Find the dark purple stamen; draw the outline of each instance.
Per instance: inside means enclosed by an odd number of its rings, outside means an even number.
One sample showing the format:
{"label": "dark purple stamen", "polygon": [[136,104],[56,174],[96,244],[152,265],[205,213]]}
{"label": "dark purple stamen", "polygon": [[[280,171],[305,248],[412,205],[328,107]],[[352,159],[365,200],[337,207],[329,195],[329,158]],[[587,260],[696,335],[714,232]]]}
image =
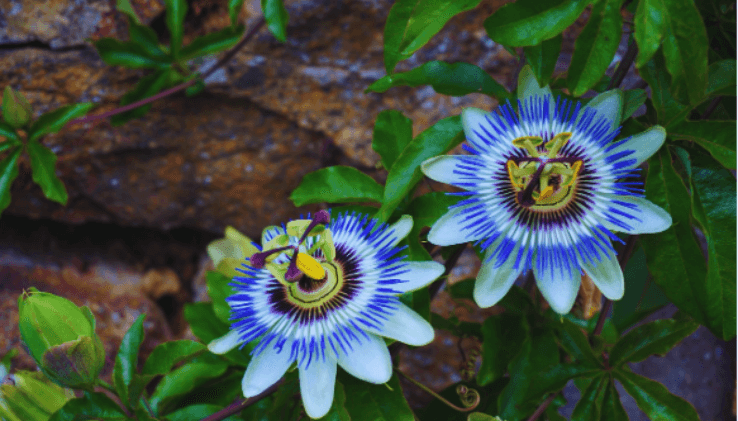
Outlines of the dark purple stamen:
{"label": "dark purple stamen", "polygon": [[258,269],[263,268],[266,263],[266,259],[269,255],[291,249],[295,249],[292,245],[269,250],[265,252],[259,252],[252,255],[250,259],[250,264],[253,268]]}

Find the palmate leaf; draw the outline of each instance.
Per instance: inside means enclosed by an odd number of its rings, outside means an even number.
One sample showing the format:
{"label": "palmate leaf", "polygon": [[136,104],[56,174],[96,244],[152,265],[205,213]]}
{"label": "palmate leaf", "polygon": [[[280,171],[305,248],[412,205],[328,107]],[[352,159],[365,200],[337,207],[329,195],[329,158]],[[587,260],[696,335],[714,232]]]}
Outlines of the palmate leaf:
{"label": "palmate leaf", "polygon": [[392,74],[397,63],[409,57],[428,42],[436,33],[440,31],[451,18],[457,14],[475,8],[481,0],[397,0],[389,11],[384,32],[384,58],[387,74]]}
{"label": "palmate leaf", "polygon": [[509,47],[522,47],[536,45],[561,33],[567,27],[573,23],[590,2],[586,0],[519,0],[513,3],[506,4],[484,21],[484,27],[490,38],[499,43]]}
{"label": "palmate leaf", "polygon": [[685,338],[690,335],[697,329],[698,325],[693,322],[669,319],[664,319],[651,322],[637,327],[625,334],[614,346],[609,355],[609,362],[613,367],[628,362],[636,362],[641,361],[653,354],[664,355]]}
{"label": "palmate leaf", "polygon": [[638,406],[651,420],[658,421],[700,421],[695,409],[690,403],[679,397],[670,393],[661,383],[651,380],[647,378],[622,369],[614,370],[615,378],[622,384],[624,389],[634,398]]}

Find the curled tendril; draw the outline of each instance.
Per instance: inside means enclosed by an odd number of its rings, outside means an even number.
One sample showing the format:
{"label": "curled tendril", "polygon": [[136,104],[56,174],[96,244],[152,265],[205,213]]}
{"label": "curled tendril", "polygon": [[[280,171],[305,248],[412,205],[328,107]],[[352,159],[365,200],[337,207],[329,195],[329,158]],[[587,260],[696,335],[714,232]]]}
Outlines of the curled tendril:
{"label": "curled tendril", "polygon": [[471,410],[477,407],[481,401],[481,397],[477,390],[469,388],[463,385],[458,385],[456,388],[456,392],[465,408]]}

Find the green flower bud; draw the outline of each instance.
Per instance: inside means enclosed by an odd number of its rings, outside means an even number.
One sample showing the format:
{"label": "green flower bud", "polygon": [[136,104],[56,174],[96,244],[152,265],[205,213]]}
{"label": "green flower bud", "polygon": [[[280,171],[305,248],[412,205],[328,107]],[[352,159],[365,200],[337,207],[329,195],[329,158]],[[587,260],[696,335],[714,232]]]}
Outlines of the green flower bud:
{"label": "green flower bud", "polygon": [[31,121],[32,115],[32,109],[30,105],[21,93],[14,91],[8,86],[6,86],[4,91],[2,107],[2,112],[4,120],[14,128],[20,128],[26,126]]}
{"label": "green flower bud", "polygon": [[95,333],[95,320],[89,308],[77,306],[67,299],[31,288],[19,297],[19,327],[22,338],[32,356],[45,375],[58,384],[67,387],[89,389],[93,386],[104,363],[105,358],[104,349],[99,338]]}
{"label": "green flower bud", "polygon": [[47,421],[51,415],[62,407],[69,400],[75,397],[71,390],[62,388],[54,384],[44,377],[42,373],[21,371],[10,376],[14,384],[0,384],[0,419],[10,421]]}

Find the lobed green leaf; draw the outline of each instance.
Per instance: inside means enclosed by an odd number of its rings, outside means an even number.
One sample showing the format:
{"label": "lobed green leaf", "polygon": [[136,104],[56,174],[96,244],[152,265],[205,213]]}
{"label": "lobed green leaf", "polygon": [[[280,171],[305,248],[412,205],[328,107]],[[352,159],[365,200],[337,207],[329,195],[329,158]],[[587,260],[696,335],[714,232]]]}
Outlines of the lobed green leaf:
{"label": "lobed green leaf", "polygon": [[605,393],[601,415],[601,421],[628,421],[629,418],[621,402],[620,397],[612,378],[611,376]]}
{"label": "lobed green leaf", "polygon": [[670,393],[662,384],[644,377],[622,369],[614,370],[615,377],[622,385],[626,392],[634,398],[638,407],[653,421],[699,421],[699,417],[695,409],[690,403],[679,397]]}
{"label": "lobed green leaf", "polygon": [[587,0],[520,0],[504,5],[484,21],[484,27],[490,38],[499,43],[511,47],[521,47],[537,45],[546,40],[555,37],[575,21],[589,3]]}
{"label": "lobed green leaf", "polygon": [[579,421],[602,420],[602,408],[609,381],[609,377],[603,374],[596,377],[590,382],[588,387],[583,392],[572,413],[571,421]]}
{"label": "lobed green leaf", "polygon": [[298,207],[308,204],[325,202],[332,203],[361,202],[382,202],[383,187],[366,174],[353,167],[341,166],[332,166],[309,173],[304,176],[300,184],[290,195],[290,200]]}
{"label": "lobed green leaf", "polygon": [[479,4],[480,0],[397,0],[389,11],[384,32],[384,58],[387,74],[392,74],[397,63],[409,57],[429,41],[435,34],[439,32],[452,17],[462,12],[473,9]]}
{"label": "lobed green leaf", "polygon": [[42,145],[37,140],[32,140],[27,143],[26,147],[29,154],[32,172],[32,178],[35,183],[40,186],[45,196],[49,199],[57,202],[66,205],[68,198],[67,192],[63,183],[57,176],[55,172],[57,157],[50,149]]}
{"label": "lobed green leaf", "polygon": [[682,340],[693,333],[697,329],[698,323],[678,321],[671,319],[663,319],[654,321],[637,327],[622,336],[612,349],[609,356],[610,366],[616,366],[628,362],[636,362],[641,361],[654,354],[664,355]]}

